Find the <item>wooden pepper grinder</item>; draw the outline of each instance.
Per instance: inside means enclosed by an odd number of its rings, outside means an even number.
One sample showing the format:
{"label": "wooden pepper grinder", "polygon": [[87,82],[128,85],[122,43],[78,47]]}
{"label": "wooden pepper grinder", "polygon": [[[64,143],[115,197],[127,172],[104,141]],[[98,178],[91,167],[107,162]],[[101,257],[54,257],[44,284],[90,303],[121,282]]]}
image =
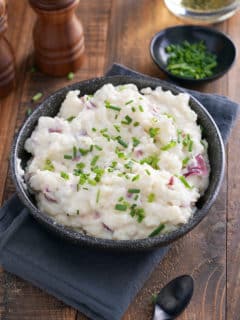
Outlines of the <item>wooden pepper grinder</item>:
{"label": "wooden pepper grinder", "polygon": [[7,28],[7,22],[6,5],[4,0],[0,0],[0,97],[6,96],[9,92],[13,89],[15,81],[15,67],[13,51],[9,43],[5,37],[4,38],[4,34]]}
{"label": "wooden pepper grinder", "polygon": [[75,71],[81,66],[84,55],[84,38],[82,25],[75,14],[75,10],[80,0],[29,0],[30,4],[37,14],[38,18],[34,27],[33,35],[35,51],[35,61],[38,68],[44,73],[55,76],[62,76],[66,75],[70,72]]}

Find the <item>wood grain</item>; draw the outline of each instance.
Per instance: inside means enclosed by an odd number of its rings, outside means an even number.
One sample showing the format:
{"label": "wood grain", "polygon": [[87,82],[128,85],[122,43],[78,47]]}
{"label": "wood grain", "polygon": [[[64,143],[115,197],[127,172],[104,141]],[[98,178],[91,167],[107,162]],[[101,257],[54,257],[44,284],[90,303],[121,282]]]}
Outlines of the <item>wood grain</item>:
{"label": "wood grain", "polygon": [[[240,173],[240,143],[238,138],[240,127],[239,122],[234,130],[227,149],[228,161],[225,180],[218,198],[206,219],[190,233],[172,245],[168,254],[157,267],[129,307],[122,320],[151,320],[152,310],[151,295],[159,291],[164,284],[174,277],[181,274],[191,274],[195,281],[195,292],[190,305],[179,319],[184,320],[239,320],[240,308],[238,301],[240,290],[240,275],[239,271],[240,257],[240,225],[238,217],[240,206],[239,195]],[[86,46],[86,58],[81,70],[77,72],[73,81],[81,80],[101,75],[114,62],[119,62],[144,73],[163,78],[163,75],[151,60],[148,50],[149,43],[154,33],[166,27],[184,23],[168,12],[162,1],[156,0],[90,0],[81,0],[77,13],[84,26]],[[28,72],[33,64],[31,30],[35,20],[33,12],[27,7],[26,2],[9,0],[9,27],[8,36],[15,50],[18,67],[18,86],[12,94],[0,102],[0,180],[0,200],[8,198],[14,191],[8,172],[8,155],[14,131],[22,124],[27,108],[36,108],[30,98],[37,92],[43,92],[45,96],[70,82],[65,78],[55,79],[38,72]],[[24,281],[0,269],[0,320],[41,320],[46,319],[63,320],[87,320],[84,316]],[[240,93],[238,87],[240,72],[240,62],[238,61],[230,72],[219,80],[195,88],[205,92],[214,92],[229,96],[232,100],[240,101]],[[240,12],[225,23],[214,25],[215,29],[228,33],[239,47]],[[14,12],[18,12],[17,19]]]}

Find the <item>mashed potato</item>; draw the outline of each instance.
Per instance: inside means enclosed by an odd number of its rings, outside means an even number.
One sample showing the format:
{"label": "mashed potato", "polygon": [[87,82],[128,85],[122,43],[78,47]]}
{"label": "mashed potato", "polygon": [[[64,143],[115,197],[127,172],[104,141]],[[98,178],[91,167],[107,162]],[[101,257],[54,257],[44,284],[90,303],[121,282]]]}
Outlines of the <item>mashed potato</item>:
{"label": "mashed potato", "polygon": [[33,155],[25,170],[24,179],[30,189],[34,192],[39,209],[49,215],[57,222],[96,237],[111,239],[140,239],[170,231],[187,222],[195,210],[195,203],[208,186],[209,172],[209,165],[207,153],[207,142],[202,140],[200,127],[196,123],[197,115],[189,106],[189,94],[182,93],[176,96],[169,91],[163,91],[160,86],[155,89],[145,88],[140,92],[133,83],[115,87],[111,84],[107,84],[92,95],[81,96],[78,90],[68,92],[57,117],[40,117],[37,126],[25,144],[25,149]]}

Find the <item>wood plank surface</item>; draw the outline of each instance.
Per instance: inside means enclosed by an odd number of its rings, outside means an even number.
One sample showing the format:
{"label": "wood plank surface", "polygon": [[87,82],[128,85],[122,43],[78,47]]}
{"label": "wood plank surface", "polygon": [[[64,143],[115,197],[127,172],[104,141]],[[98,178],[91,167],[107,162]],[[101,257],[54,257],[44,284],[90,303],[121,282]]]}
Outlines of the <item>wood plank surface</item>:
{"label": "wood plank surface", "polygon": [[[184,320],[239,320],[240,308],[238,297],[240,293],[240,273],[239,269],[240,259],[240,226],[238,216],[240,205],[239,197],[240,171],[240,143],[238,138],[240,127],[239,121],[233,132],[227,148],[228,162],[226,177],[217,200],[206,219],[194,230],[172,245],[169,253],[157,267],[124,315],[123,320],[151,320],[152,310],[151,296],[173,277],[182,274],[191,274],[195,281],[195,292],[190,305],[179,319]],[[149,43],[154,33],[166,27],[184,23],[168,12],[161,0],[81,0],[77,13],[84,26],[86,42],[86,58],[81,70],[77,72],[73,82],[101,75],[115,62],[122,63],[141,72],[161,78],[165,77],[152,61],[149,54]],[[38,72],[34,73],[29,72],[33,64],[31,31],[35,20],[35,15],[25,1],[8,0],[9,22],[8,37],[15,50],[18,72],[18,86],[12,94],[0,101],[0,197],[1,203],[15,191],[8,174],[8,158],[14,132],[23,122],[27,108],[36,108],[30,99],[36,92],[44,92],[44,97],[70,82],[65,78],[52,78]],[[0,269],[0,320],[86,320],[86,317],[26,282]],[[238,60],[232,70],[225,76],[211,83],[195,88],[205,92],[214,92],[229,96],[232,100],[240,101],[240,93],[238,89],[238,83],[240,75],[240,64]],[[213,26],[218,30],[228,33],[232,37],[238,48],[240,48],[240,14],[238,13],[228,21]]]}

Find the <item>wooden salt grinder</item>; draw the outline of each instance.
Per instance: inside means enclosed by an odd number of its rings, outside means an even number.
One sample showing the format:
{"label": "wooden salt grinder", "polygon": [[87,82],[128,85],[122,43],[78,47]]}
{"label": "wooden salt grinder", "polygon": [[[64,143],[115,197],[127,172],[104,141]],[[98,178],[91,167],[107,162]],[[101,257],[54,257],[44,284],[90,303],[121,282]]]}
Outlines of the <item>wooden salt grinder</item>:
{"label": "wooden salt grinder", "polygon": [[0,0],[0,97],[6,96],[9,92],[13,89],[15,81],[15,68],[14,57],[12,49],[9,43],[5,37],[4,38],[4,34],[7,28],[7,22],[6,5],[4,0]]}
{"label": "wooden salt grinder", "polygon": [[35,51],[35,61],[38,68],[44,73],[55,76],[64,76],[73,71],[79,69],[82,63],[84,55],[84,38],[82,25],[75,14],[75,10],[80,0],[29,0],[30,4],[37,14],[38,18],[34,27],[33,36]]}

